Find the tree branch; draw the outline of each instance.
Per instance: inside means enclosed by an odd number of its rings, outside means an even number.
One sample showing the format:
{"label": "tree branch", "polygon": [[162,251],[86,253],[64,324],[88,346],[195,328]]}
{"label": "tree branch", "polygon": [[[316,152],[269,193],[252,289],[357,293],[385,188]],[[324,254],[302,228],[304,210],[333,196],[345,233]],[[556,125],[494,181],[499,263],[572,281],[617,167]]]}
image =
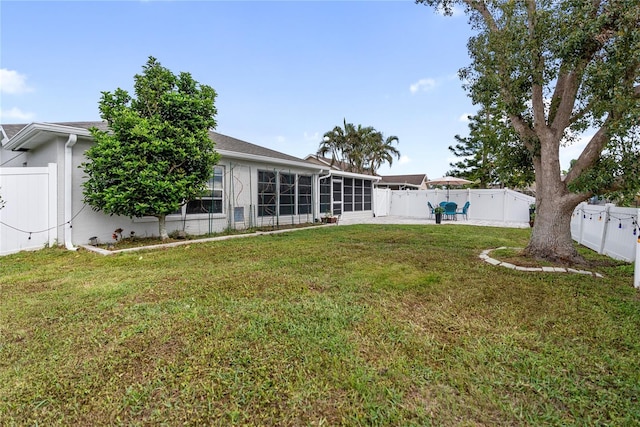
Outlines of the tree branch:
{"label": "tree branch", "polygon": [[601,127],[591,139],[574,164],[567,174],[565,181],[569,183],[582,174],[588,167],[592,166],[599,157],[604,147],[609,140],[608,133],[608,126],[611,121],[611,116],[609,116]]}
{"label": "tree branch", "polygon": [[[590,109],[589,107],[572,116],[573,109],[575,101],[585,69],[596,53],[613,35],[605,25],[601,32],[592,39],[582,45],[582,51],[578,56],[578,61],[572,70],[568,72],[568,66],[565,61],[561,66],[557,84],[552,99],[552,104],[557,106],[552,119],[550,113],[550,126],[554,133],[569,126],[574,123],[586,114]],[[591,5],[590,17],[593,21],[597,17],[598,11],[601,4],[601,0],[592,0]]]}
{"label": "tree branch", "polygon": [[527,10],[527,28],[530,47],[533,51],[532,52],[533,67],[532,72],[532,101],[534,124],[534,129],[539,128],[546,127],[545,113],[543,93],[543,82],[544,58],[536,41],[536,7],[535,0],[527,0],[526,6]]}
{"label": "tree branch", "polygon": [[484,1],[470,0],[463,0],[465,4],[466,4],[472,9],[477,11],[481,15],[491,31],[498,31],[499,29],[493,17],[487,7]]}

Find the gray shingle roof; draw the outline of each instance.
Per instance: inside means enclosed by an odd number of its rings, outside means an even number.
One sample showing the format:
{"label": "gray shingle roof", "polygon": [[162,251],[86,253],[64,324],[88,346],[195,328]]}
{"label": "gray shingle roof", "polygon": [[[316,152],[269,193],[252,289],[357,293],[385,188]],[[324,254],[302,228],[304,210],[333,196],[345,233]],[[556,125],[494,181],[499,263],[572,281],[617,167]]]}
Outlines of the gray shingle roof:
{"label": "gray shingle roof", "polygon": [[426,180],[426,174],[413,174],[411,175],[392,175],[382,176],[382,178],[378,184],[409,184],[419,186],[423,183],[423,180]]}
{"label": "gray shingle roof", "polygon": [[[302,159],[260,146],[212,131],[209,134],[216,144],[216,149],[225,151],[266,157],[271,158],[298,162],[309,163]],[[86,121],[84,122],[56,122],[51,124],[59,125],[83,129],[87,130],[94,127],[104,131],[109,130],[106,121]],[[28,124],[1,124],[9,140],[14,136]]]}
{"label": "gray shingle roof", "polygon": [[216,144],[216,149],[221,150],[267,157],[292,161],[309,163],[302,159],[260,146],[244,141],[225,135],[210,131],[209,134]]}

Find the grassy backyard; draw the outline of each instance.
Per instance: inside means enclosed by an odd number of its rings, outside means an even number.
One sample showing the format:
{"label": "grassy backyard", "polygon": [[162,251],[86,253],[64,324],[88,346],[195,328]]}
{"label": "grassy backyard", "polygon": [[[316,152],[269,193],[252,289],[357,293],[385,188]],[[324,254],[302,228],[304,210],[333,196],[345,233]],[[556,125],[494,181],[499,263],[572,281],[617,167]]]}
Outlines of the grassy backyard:
{"label": "grassy backyard", "polygon": [[583,251],[605,279],[575,274],[518,272],[484,263],[477,257],[484,248],[525,246],[530,230],[464,226],[366,226],[327,227],[109,256],[53,249],[0,257],[0,425],[349,425],[492,425],[640,425],[640,293],[632,287],[633,267]]}

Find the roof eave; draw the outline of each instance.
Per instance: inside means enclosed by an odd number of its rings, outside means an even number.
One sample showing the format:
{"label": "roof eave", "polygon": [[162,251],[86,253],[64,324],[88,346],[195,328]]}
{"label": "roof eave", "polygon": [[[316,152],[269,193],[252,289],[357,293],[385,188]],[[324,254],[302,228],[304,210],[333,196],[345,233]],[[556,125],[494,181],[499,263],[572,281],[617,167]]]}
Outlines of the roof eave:
{"label": "roof eave", "polygon": [[309,169],[320,172],[325,170],[319,165],[301,161],[296,161],[258,155],[226,150],[216,149],[217,152],[224,158],[228,158],[251,161],[261,163],[277,164],[279,165],[295,167]]}
{"label": "roof eave", "polygon": [[4,143],[3,148],[7,150],[18,151],[22,151],[32,149],[46,142],[41,136],[45,133],[52,133],[62,135],[74,134],[80,136],[91,136],[91,133],[86,129],[61,125],[48,123],[41,123],[33,122],[23,128],[11,138]]}
{"label": "roof eave", "polygon": [[374,181],[378,181],[382,178],[379,176],[349,172],[341,171],[333,171],[332,169],[331,174],[334,175],[347,177],[354,178],[360,178]]}

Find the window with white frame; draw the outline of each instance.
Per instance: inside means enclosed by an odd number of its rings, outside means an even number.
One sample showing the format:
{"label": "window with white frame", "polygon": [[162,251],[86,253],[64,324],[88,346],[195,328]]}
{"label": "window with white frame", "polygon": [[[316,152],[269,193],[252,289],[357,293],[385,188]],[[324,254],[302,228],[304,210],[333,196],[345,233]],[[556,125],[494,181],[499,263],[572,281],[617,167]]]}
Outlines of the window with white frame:
{"label": "window with white frame", "polygon": [[[341,211],[348,212],[372,210],[372,180],[345,177],[343,178],[333,176],[333,178],[327,178],[320,181],[320,204],[321,212],[325,213],[333,209],[333,214],[339,214]],[[330,202],[332,197],[333,203],[333,207]]]}
{"label": "window with white frame", "polygon": [[300,175],[288,173],[272,171],[258,170],[258,208],[257,212],[259,217],[281,215],[295,215],[310,214],[312,211],[312,177],[309,175]]}
{"label": "window with white frame", "polygon": [[323,214],[331,212],[331,177],[327,177],[320,180],[320,212]]}
{"label": "window with white frame", "polygon": [[279,215],[291,215],[295,214],[295,174],[281,173],[279,175]]}
{"label": "window with white frame", "polygon": [[308,175],[298,175],[298,183],[297,187],[298,191],[298,214],[312,214],[312,177]]}
{"label": "window with white frame", "polygon": [[186,215],[197,214],[222,214],[224,205],[223,201],[224,197],[224,166],[215,166],[213,175],[207,184],[207,187],[199,198],[189,201],[186,205]]}
{"label": "window with white frame", "polygon": [[353,192],[354,188],[354,179],[345,177],[343,181],[343,190],[344,194],[343,199],[343,210],[346,212],[350,212],[354,210],[353,204],[354,196]]}
{"label": "window with white frame", "polygon": [[372,210],[372,181],[368,180],[364,180],[363,185],[364,209],[365,211],[370,210]]}
{"label": "window with white frame", "polygon": [[258,171],[258,216],[274,216],[277,211],[277,197],[276,174],[275,172],[267,171]]}
{"label": "window with white frame", "polygon": [[363,209],[363,180],[361,179],[354,179],[354,211],[362,211]]}

